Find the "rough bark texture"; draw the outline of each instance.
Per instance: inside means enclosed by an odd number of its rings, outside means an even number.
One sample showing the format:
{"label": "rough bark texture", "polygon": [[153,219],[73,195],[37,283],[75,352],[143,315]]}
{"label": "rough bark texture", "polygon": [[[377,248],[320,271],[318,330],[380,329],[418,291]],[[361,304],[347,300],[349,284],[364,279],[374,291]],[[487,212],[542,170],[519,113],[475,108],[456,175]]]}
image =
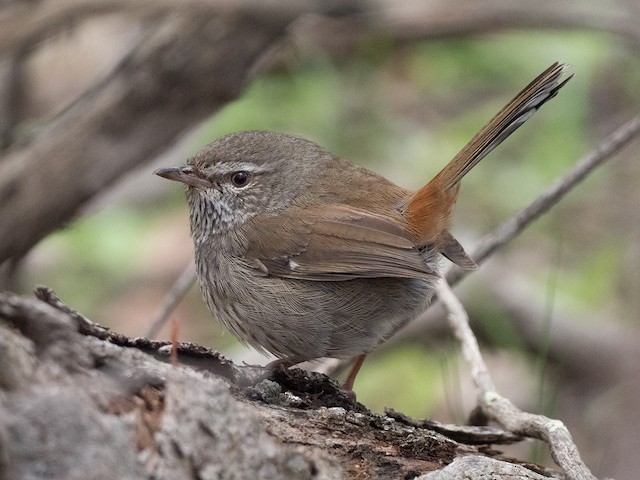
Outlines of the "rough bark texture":
{"label": "rough bark texture", "polygon": [[7,479],[153,478],[158,479],[203,478],[276,478],[301,479],[378,478],[458,478],[462,470],[469,479],[489,474],[494,478],[542,478],[550,472],[502,458],[485,440],[513,442],[513,436],[496,434],[495,430],[464,434],[441,425],[433,430],[396,414],[389,416],[374,415],[359,404],[353,405],[328,377],[295,369],[270,371],[255,367],[238,367],[200,346],[181,345],[176,366],[169,363],[168,344],[119,336],[86,321],[82,316],[60,304],[43,289],[38,295],[47,301],[0,293],[0,478]]}

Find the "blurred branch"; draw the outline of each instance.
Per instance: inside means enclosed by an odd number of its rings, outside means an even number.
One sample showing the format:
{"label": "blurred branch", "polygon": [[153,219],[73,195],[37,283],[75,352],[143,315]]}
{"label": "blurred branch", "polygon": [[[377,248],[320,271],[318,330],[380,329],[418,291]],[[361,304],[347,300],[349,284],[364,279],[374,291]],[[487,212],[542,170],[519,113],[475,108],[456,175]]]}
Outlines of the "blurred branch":
{"label": "blurred branch", "polygon": [[194,283],[196,279],[195,263],[190,262],[178,279],[174,283],[170,291],[166,296],[161,307],[156,313],[153,318],[150,326],[144,337],[149,339],[153,339],[157,335],[177,306],[184,297],[189,289]]}
{"label": "blurred branch", "polygon": [[[190,15],[196,18],[234,15],[259,17],[264,16],[275,23],[282,21],[288,21],[306,12],[327,13],[338,6],[337,2],[322,2],[311,0],[183,0],[179,2],[168,0],[42,0],[35,2],[22,0],[4,3],[0,10],[0,55],[4,55],[11,51],[23,51],[33,48],[39,43],[58,34],[73,25],[99,15],[121,14],[132,20],[142,21],[161,17]],[[356,2],[347,1],[341,9],[352,7]]]}
{"label": "blurred branch", "polygon": [[553,459],[562,469],[567,479],[595,479],[582,460],[567,428],[558,420],[553,420],[547,417],[521,411],[507,399],[498,394],[486,365],[482,357],[475,337],[469,325],[469,320],[464,308],[444,279],[438,286],[438,296],[445,308],[450,326],[461,346],[463,354],[471,369],[471,374],[478,393],[478,405],[475,417],[496,421],[509,431],[516,434],[539,439],[548,443]]}
{"label": "blurred branch", "polygon": [[600,30],[627,38],[636,44],[640,44],[640,25],[637,20],[638,14],[628,3],[618,1],[600,5],[584,0],[564,1],[561,9],[554,0],[541,0],[534,3],[524,0],[478,0],[472,3],[441,0],[425,2],[413,0],[354,1],[274,0],[184,0],[180,2],[165,0],[40,0],[37,5],[25,0],[5,3],[0,9],[0,56],[11,51],[29,49],[72,25],[94,16],[109,14],[124,14],[130,18],[141,20],[172,14],[182,15],[188,12],[206,16],[227,15],[232,13],[274,19],[290,19],[307,14],[336,16],[334,21],[316,15],[296,33],[313,40],[314,44],[329,47],[337,43],[356,45],[363,35],[377,34],[399,42],[413,42],[430,38],[495,31],[512,28]]}
{"label": "blurred branch", "polygon": [[19,121],[21,102],[22,104],[25,85],[25,81],[22,70],[22,62],[19,56],[12,55],[0,64],[0,152],[6,149],[11,143],[11,133],[16,127]]}
{"label": "blurred branch", "polygon": [[572,0],[563,2],[561,7],[554,0],[541,0],[534,2],[526,0],[477,0],[473,2],[437,0],[427,2],[412,0],[388,0],[380,2],[363,2],[367,7],[364,13],[338,18],[306,17],[295,31],[298,36],[314,46],[320,46],[334,52],[348,52],[362,43],[363,38],[379,35],[397,44],[408,44],[431,39],[503,31],[508,29],[577,30],[590,30],[606,32],[626,39],[636,48],[640,48],[640,12],[630,4],[620,1],[604,4],[598,4],[584,0]]}
{"label": "blurred branch", "polygon": [[23,149],[10,152],[0,164],[0,263],[10,257],[21,256],[46,234],[68,221],[83,203],[135,166],[156,156],[173,143],[178,136],[206,118],[213,112],[240,94],[252,73],[252,68],[267,48],[283,35],[289,20],[260,22],[242,17],[198,18],[190,15],[168,17],[159,22],[110,76],[82,97]]}

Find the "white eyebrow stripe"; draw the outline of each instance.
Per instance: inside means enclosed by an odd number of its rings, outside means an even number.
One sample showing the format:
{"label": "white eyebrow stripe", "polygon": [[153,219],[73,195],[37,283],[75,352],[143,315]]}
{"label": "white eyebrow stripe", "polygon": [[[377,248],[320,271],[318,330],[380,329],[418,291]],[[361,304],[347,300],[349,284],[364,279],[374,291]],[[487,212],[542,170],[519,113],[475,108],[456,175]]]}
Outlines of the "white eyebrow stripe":
{"label": "white eyebrow stripe", "polygon": [[270,170],[268,167],[248,162],[225,162],[223,163],[217,164],[210,167],[206,168],[206,171],[211,174],[225,174],[240,171],[246,171],[252,173],[261,173],[266,172]]}

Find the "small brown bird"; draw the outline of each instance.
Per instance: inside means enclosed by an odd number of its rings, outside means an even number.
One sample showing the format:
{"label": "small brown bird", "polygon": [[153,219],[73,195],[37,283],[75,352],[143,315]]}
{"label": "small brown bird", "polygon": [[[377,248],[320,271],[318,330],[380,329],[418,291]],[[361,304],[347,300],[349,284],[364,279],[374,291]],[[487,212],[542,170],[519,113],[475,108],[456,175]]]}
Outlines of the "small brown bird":
{"label": "small brown bird", "polygon": [[358,357],[343,386],[350,391],[366,354],[427,308],[441,272],[441,255],[464,269],[476,269],[476,265],[449,231],[450,220],[462,177],[551,98],[570,78],[558,83],[566,66],[556,62],[542,73],[501,110],[429,183],[415,193],[398,186],[382,177],[330,154],[315,143],[294,136],[262,131],[237,132],[213,142],[189,160],[186,166],[159,169],[154,174],[186,184],[198,277],[203,296],[211,312],[243,342],[281,358],[275,362],[289,366],[319,357]]}

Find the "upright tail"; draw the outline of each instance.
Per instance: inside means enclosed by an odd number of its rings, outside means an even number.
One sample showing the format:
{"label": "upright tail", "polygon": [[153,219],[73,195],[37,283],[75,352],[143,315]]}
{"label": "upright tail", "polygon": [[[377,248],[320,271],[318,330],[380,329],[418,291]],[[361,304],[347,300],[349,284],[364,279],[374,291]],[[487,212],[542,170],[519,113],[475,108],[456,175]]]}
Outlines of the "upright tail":
{"label": "upright tail", "polygon": [[441,246],[442,253],[456,263],[465,268],[474,268],[475,264],[464,252],[456,240],[448,233],[449,221],[452,208],[456,200],[461,179],[489,153],[534,114],[542,105],[555,96],[558,91],[572,76],[559,83],[560,78],[568,65],[556,62],[544,71],[520,92],[487,123],[433,179],[411,197],[405,208],[405,217],[416,238],[419,243],[434,243]]}

